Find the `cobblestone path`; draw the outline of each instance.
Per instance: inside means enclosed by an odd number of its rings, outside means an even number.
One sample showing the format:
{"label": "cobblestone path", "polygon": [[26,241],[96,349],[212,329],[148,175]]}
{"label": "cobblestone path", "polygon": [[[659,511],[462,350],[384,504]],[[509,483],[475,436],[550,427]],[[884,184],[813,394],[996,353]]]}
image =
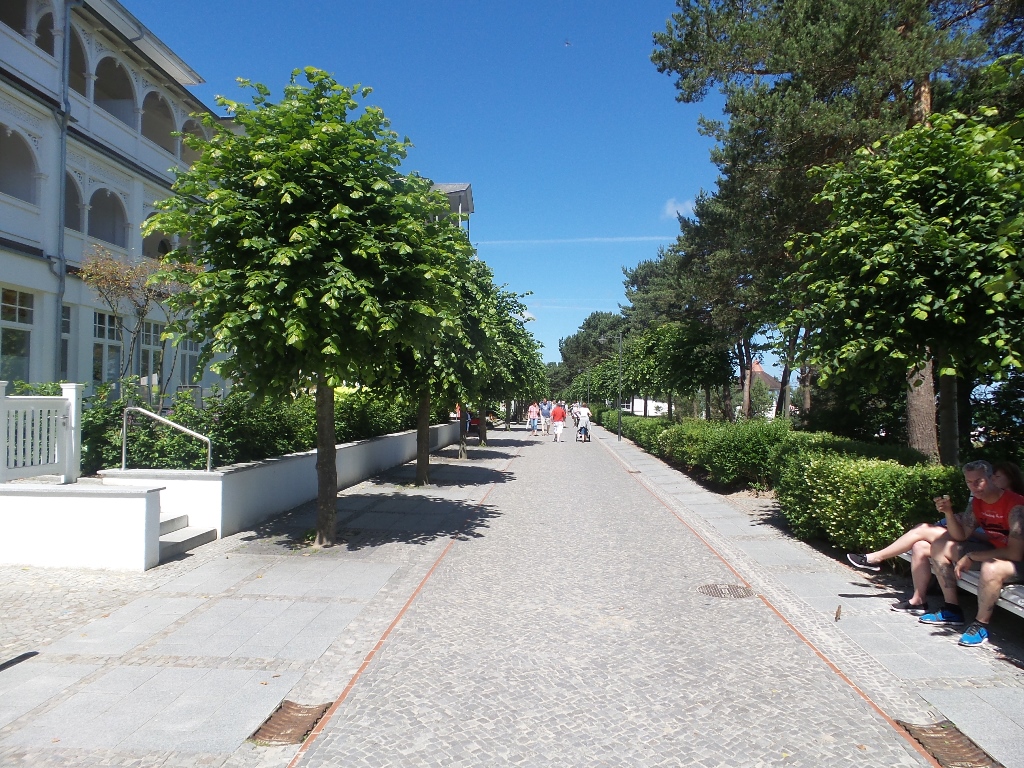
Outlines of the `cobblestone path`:
{"label": "cobblestone path", "polygon": [[649,493],[599,440],[587,445],[538,439],[511,462],[514,482],[497,485],[486,500],[495,513],[479,536],[456,543],[380,651],[297,764],[304,766],[457,766],[510,765],[549,766],[908,766],[929,764],[761,600],[709,598],[697,590],[702,584],[738,584],[738,578],[669,508]]}

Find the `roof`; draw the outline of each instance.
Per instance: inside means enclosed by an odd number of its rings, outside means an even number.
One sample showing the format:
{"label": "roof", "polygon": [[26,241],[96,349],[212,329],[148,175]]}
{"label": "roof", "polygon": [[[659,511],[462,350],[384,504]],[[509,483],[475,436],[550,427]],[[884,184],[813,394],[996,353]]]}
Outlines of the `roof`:
{"label": "roof", "polygon": [[453,214],[460,211],[464,214],[470,214],[474,212],[472,190],[471,183],[439,183],[432,185],[431,189],[440,191],[446,194],[449,200]]}
{"label": "roof", "polygon": [[781,381],[773,376],[764,371],[759,362],[755,360],[752,364],[751,369],[751,383],[756,380],[762,381],[770,392],[777,392],[781,391],[782,387]]}
{"label": "roof", "polygon": [[84,7],[104,20],[114,30],[167,74],[171,76],[181,86],[199,85],[205,82],[200,75],[196,72],[147,28],[117,0],[86,0]]}

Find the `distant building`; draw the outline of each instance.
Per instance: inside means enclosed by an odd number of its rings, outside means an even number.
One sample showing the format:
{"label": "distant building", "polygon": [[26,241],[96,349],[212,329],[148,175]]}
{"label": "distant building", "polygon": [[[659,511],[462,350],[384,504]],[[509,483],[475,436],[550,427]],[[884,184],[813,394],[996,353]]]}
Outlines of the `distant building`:
{"label": "distant building", "polygon": [[[171,389],[191,383],[199,350],[193,343],[174,351],[159,339],[167,319],[158,307],[146,317],[136,338],[122,339],[108,307],[76,276],[84,257],[97,245],[126,260],[154,257],[174,247],[173,239],[157,233],[143,239],[139,225],[155,211],[154,202],[169,196],[175,168],[186,168],[195,158],[174,132],[203,134],[203,127],[188,115],[209,110],[186,90],[203,80],[116,0],[94,0],[80,5],[54,0],[5,0],[0,6],[0,364],[0,379],[41,382],[65,379],[93,383],[117,379],[122,372],[153,384],[162,381]],[[68,121],[63,120],[66,93]]]}
{"label": "distant building", "polygon": [[474,211],[472,188],[470,183],[439,183],[432,186],[432,190],[438,190],[444,192],[448,198],[452,213],[459,216],[461,227],[463,216],[467,237],[470,233],[470,216]]}
{"label": "distant building", "polygon": [[775,410],[778,399],[782,390],[782,385],[781,381],[765,371],[759,362],[754,360],[751,367],[751,386],[756,381],[761,381],[766,387],[768,391],[772,396],[772,403],[763,415],[768,418],[773,418],[775,414]]}

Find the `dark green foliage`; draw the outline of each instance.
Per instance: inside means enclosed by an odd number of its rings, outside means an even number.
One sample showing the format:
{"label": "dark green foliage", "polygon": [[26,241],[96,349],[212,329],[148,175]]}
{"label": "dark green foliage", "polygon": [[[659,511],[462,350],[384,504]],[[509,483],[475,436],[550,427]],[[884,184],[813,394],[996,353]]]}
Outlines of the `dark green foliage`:
{"label": "dark green foliage", "polygon": [[918,523],[936,520],[938,516],[932,498],[946,494],[952,496],[954,509],[963,508],[967,500],[967,490],[960,469],[927,464],[906,467],[892,461],[863,458],[828,452],[805,452],[798,453],[799,459],[788,461],[775,490],[782,511],[795,534],[803,538],[825,537],[840,548],[857,551],[870,551],[884,546]]}
{"label": "dark green foliage", "polygon": [[[949,493],[957,509],[966,505],[966,487],[958,469],[926,464],[922,455],[906,447],[862,442],[823,433],[794,432],[785,421],[747,420],[735,423],[685,419],[676,425],[666,420],[624,416],[622,434],[650,452],[717,484],[728,486],[774,487],[783,513],[795,534],[803,538],[827,538],[838,546],[856,550],[877,548],[900,535],[910,526],[937,518],[932,498]],[[608,427],[613,426],[614,410],[600,413]]]}
{"label": "dark green foliage", "polygon": [[813,388],[813,405],[809,412],[799,414],[799,427],[810,432],[826,432],[857,440],[907,444],[906,421],[906,384],[903,374],[869,382],[862,379],[835,382],[827,389]]}
{"label": "dark green foliage", "polygon": [[1005,380],[988,388],[973,399],[974,423],[984,425],[977,436],[978,444],[969,451],[972,457],[1009,460],[1024,466],[1024,373],[1012,369]]}
{"label": "dark green foliage", "polygon": [[[212,440],[214,466],[224,466],[314,449],[316,442],[316,418],[314,397],[308,393],[284,400],[268,398],[261,400],[241,390],[234,390],[225,397],[217,395],[206,398],[201,409],[189,393],[180,393],[165,417]],[[139,404],[134,396],[134,381],[121,382],[121,397],[113,397],[114,388],[109,384],[98,385],[94,394],[84,400],[82,418],[82,474],[91,475],[101,469],[120,467],[122,419],[125,407]],[[338,443],[345,443],[411,429],[416,425],[412,407],[404,401],[387,398],[369,390],[363,389],[337,394],[335,406],[335,426]],[[206,469],[206,447],[201,441],[136,414],[130,419],[128,468]],[[16,382],[13,389],[16,394],[49,396],[60,394],[59,385]],[[448,420],[444,412],[434,422]]]}

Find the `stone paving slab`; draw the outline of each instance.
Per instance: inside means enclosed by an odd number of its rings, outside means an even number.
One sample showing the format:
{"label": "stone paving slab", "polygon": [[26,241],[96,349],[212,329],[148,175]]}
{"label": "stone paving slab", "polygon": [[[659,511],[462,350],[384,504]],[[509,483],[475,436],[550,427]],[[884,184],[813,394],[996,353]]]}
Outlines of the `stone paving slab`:
{"label": "stone paving slab", "polygon": [[[924,765],[922,758],[847,685],[759,599],[723,600],[705,596],[696,589],[707,582],[736,583],[728,567],[598,447],[538,440],[515,460],[516,483],[497,485],[486,500],[500,511],[482,538],[456,544],[303,760],[302,766],[565,765]],[[724,515],[729,505],[713,504]]]}
{"label": "stone paving slab", "polygon": [[[955,680],[943,675],[965,658],[952,640],[886,608],[897,593],[790,538],[770,523],[771,508],[753,503],[748,510],[699,486],[627,442],[555,443],[498,431],[487,449],[471,447],[468,463],[450,448],[434,459],[432,487],[413,488],[410,464],[345,491],[338,501],[341,546],[313,554],[305,541],[315,513],[312,504],[141,575],[0,567],[0,647],[7,658],[32,649],[41,655],[0,673],[0,765],[270,768],[289,764],[297,748],[259,746],[243,741],[284,697],[307,705],[335,700],[423,582],[424,586],[303,761],[302,765],[796,765],[923,766],[924,760],[786,624],[794,626],[889,714],[921,723],[956,710],[1001,712],[1000,733],[989,727],[985,743],[1010,768],[1022,765],[1016,732],[1022,682],[994,653],[970,656]],[[721,600],[696,591],[704,583],[738,583],[731,566],[766,599]],[[4,725],[5,690],[17,696]],[[725,557],[719,560],[693,531]]]}
{"label": "stone paving slab", "polygon": [[[890,603],[907,596],[907,579],[891,587],[889,580],[872,578],[826,556],[806,544],[787,536],[772,535],[762,538],[740,533],[745,526],[776,532],[771,502],[748,501],[749,510],[732,505],[732,511],[701,496],[720,499],[689,480],[673,483],[671,490],[653,477],[664,477],[665,464],[626,440],[620,443],[604,434],[605,442],[638,476],[744,574],[805,635],[879,704],[890,716],[914,723],[935,722],[947,716],[1009,768],[1022,768],[1021,750],[1007,745],[1024,744],[1024,730],[1012,719],[990,724],[985,718],[969,717],[939,707],[933,692],[969,688],[977,690],[1014,690],[1024,693],[1024,676],[1019,668],[999,659],[1000,651],[1024,662],[1024,649],[1019,642],[1022,624],[1017,617],[997,615],[993,627],[1006,630],[988,648],[966,649],[956,645],[961,632],[951,628],[922,625],[913,617],[889,610]],[[841,606],[841,621],[835,622],[835,611]]]}

